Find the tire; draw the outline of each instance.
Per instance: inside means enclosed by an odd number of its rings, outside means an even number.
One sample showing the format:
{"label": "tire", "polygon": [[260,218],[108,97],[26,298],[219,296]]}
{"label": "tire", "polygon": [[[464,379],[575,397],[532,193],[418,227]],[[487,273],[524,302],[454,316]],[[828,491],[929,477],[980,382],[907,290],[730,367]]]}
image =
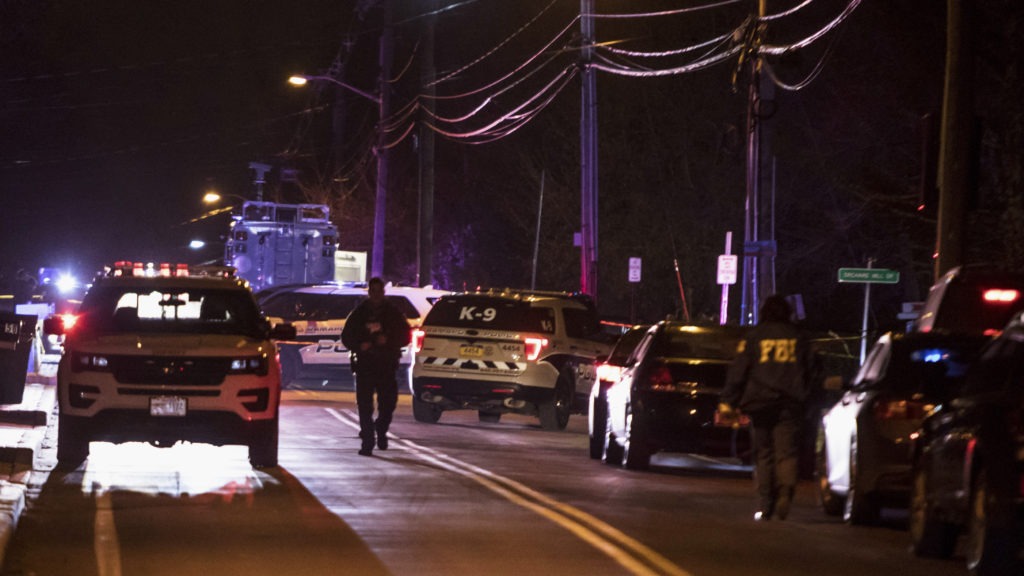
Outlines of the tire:
{"label": "tire", "polygon": [[872,525],[877,523],[880,513],[880,508],[873,494],[858,488],[858,454],[856,440],[851,443],[849,482],[849,488],[843,512],[843,520],[847,523],[853,525]]}
{"label": "tire", "polygon": [[279,429],[279,418],[276,416],[268,421],[253,422],[253,428],[248,448],[249,460],[253,468],[265,468],[276,467],[278,463]]}
{"label": "tire", "polygon": [[958,533],[955,526],[949,523],[936,520],[933,516],[928,504],[927,493],[928,478],[926,470],[922,468],[915,471],[913,478],[909,515],[909,530],[911,538],[911,548],[915,555],[929,557],[948,558],[954,550]]}
{"label": "tire", "polygon": [[481,410],[478,413],[478,418],[480,422],[487,423],[497,423],[500,421],[502,414],[499,412],[492,412]]}
{"label": "tire", "polygon": [[439,421],[442,411],[437,405],[426,402],[415,397],[412,397],[412,405],[414,418],[417,422],[433,424]]}
{"label": "tire", "polygon": [[88,457],[90,448],[90,439],[86,427],[72,419],[63,415],[58,416],[58,435],[57,458],[59,464],[63,466],[76,466],[80,464]]}
{"label": "tire", "polygon": [[[1020,574],[1023,567],[1017,557],[1020,544],[1012,525],[1001,525],[993,516],[997,503],[992,494],[986,470],[982,469],[976,476],[972,487],[969,513],[967,525],[967,539],[964,553],[968,569],[971,574],[978,576],[990,576]],[[1009,513],[1000,515],[1013,518]]]}
{"label": "tire", "polygon": [[567,370],[563,369],[555,386],[553,397],[549,400],[540,404],[538,410],[541,426],[544,430],[564,430],[567,426],[572,408],[574,393],[573,380],[568,377]]}
{"label": "tire", "polygon": [[818,499],[824,513],[828,516],[839,516],[843,513],[845,505],[844,499],[833,490],[828,478],[829,473],[823,432],[819,430],[819,441],[816,449],[815,462],[815,478],[816,482]]}
{"label": "tire", "polygon": [[649,468],[651,456],[651,449],[645,433],[642,430],[642,426],[638,425],[630,407],[627,414],[626,427],[626,436],[623,451],[622,465],[626,468],[632,470],[646,470]]}
{"label": "tire", "polygon": [[607,404],[603,392],[594,400],[589,412],[592,424],[589,433],[589,456],[593,459],[602,459],[605,451],[605,443],[607,435]]}
{"label": "tire", "polygon": [[280,359],[281,365],[281,388],[283,389],[289,386],[293,381],[297,379],[301,371],[303,363],[300,355],[297,349],[287,348],[281,351]]}

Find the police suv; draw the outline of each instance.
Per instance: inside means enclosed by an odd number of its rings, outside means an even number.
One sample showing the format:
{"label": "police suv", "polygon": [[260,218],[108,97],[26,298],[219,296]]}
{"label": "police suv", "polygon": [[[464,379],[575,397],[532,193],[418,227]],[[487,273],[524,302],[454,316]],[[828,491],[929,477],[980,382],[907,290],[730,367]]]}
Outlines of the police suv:
{"label": "police suv", "polygon": [[596,376],[595,358],[609,353],[609,337],[602,333],[595,307],[587,296],[557,292],[519,291],[506,289],[482,291],[445,296],[436,302],[419,330],[414,330],[413,345],[416,352],[411,386],[414,417],[419,422],[436,423],[445,410],[469,409],[478,411],[480,422],[498,422],[502,413],[518,413],[538,416],[543,428],[553,430],[565,429],[571,412],[582,412]]}
{"label": "police suv", "polygon": [[[321,285],[302,285],[273,292],[259,303],[272,322],[288,322],[295,326],[298,335],[293,341],[280,342],[283,385],[287,385],[300,378],[338,381],[352,384],[350,352],[341,342],[340,337],[347,315],[368,297],[365,284],[325,284]],[[393,286],[389,283],[385,288],[386,298],[402,312],[412,327],[418,327],[435,301],[442,296],[452,292],[426,287]],[[405,348],[399,368],[399,382],[408,381],[412,357],[411,349]]]}
{"label": "police suv", "polygon": [[165,447],[179,441],[247,445],[253,467],[277,466],[280,373],[274,339],[294,338],[294,328],[289,325],[272,326],[262,315],[246,282],[233,277],[232,267],[189,269],[187,265],[165,265],[148,270],[140,263],[120,262],[92,284],[75,316],[52,317],[45,322],[45,331],[65,334],[64,353],[58,366],[58,461],[74,465],[88,457],[91,441],[125,442],[142,441]]}

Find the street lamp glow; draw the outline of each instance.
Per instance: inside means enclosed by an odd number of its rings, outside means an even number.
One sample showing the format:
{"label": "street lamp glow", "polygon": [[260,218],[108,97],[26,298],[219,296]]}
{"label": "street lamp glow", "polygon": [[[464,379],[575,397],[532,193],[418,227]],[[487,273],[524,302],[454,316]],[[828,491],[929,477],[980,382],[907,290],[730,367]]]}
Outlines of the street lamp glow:
{"label": "street lamp glow", "polygon": [[220,194],[214,191],[209,191],[203,196],[202,201],[209,204],[219,202],[222,198]]}
{"label": "street lamp glow", "polygon": [[190,241],[189,246],[191,249],[196,250],[203,248],[206,244],[203,240],[195,239]]}
{"label": "street lamp glow", "polygon": [[308,83],[308,79],[304,76],[296,75],[292,75],[294,76],[289,77],[288,82],[293,85],[298,86],[303,86]]}

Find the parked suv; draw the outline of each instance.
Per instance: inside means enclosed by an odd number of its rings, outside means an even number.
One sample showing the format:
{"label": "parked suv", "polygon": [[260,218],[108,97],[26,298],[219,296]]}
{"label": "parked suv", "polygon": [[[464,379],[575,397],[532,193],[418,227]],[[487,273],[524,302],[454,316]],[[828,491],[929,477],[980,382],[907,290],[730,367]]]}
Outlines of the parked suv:
{"label": "parked suv", "polygon": [[419,422],[436,423],[445,410],[468,409],[477,410],[481,422],[498,422],[503,412],[537,415],[544,429],[564,429],[572,412],[582,412],[596,377],[596,358],[610,351],[609,335],[603,334],[593,302],[583,295],[555,292],[492,290],[445,296],[437,301],[425,320],[421,330],[414,331],[415,359],[411,389],[414,416]]}
{"label": "parked suv", "polygon": [[287,324],[274,327],[263,317],[246,283],[231,276],[233,269],[223,267],[202,270],[165,266],[149,275],[141,265],[118,263],[106,277],[97,278],[82,301],[76,317],[55,317],[45,321],[45,331],[65,334],[64,353],[58,366],[58,461],[74,465],[88,457],[91,441],[146,441],[162,447],[181,441],[247,445],[253,467],[277,465],[280,381],[276,350],[272,340],[294,338],[294,328]]}
{"label": "parked suv", "polygon": [[[364,284],[327,284],[323,285],[300,285],[272,292],[259,303],[272,322],[288,322],[295,326],[297,333],[295,340],[278,343],[281,349],[282,381],[285,386],[299,379],[332,380],[350,384],[354,381],[351,370],[350,351],[341,343],[340,336],[348,314],[367,298],[367,290]],[[423,288],[389,285],[385,286],[386,298],[404,314],[412,327],[418,327],[435,301],[441,296],[450,292],[428,286]],[[398,377],[400,382],[409,382],[413,354],[407,347],[403,352]]]}
{"label": "parked suv", "polygon": [[959,534],[966,535],[963,555],[971,574],[987,575],[1024,574],[1024,408],[1024,314],[1018,314],[998,337],[986,346],[968,372],[966,384],[957,398],[938,409],[924,421],[916,439],[910,521],[912,548],[917,555],[948,557],[954,552]]}
{"label": "parked suv", "polygon": [[987,267],[957,267],[950,270],[931,287],[922,311],[913,326],[914,331],[985,335],[990,336],[999,332],[1016,313],[1024,308],[1024,274]]}

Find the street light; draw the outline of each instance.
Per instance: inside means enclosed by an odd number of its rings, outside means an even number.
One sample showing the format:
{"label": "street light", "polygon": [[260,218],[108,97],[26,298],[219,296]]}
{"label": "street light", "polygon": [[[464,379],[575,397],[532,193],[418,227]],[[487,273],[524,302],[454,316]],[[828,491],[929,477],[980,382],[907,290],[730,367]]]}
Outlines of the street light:
{"label": "street light", "polygon": [[[343,82],[331,76],[321,75],[293,75],[287,81],[294,86],[303,86],[312,81],[326,81],[341,87],[377,104],[379,113],[379,120],[377,128],[377,144],[374,149],[377,160],[377,172],[371,270],[371,277],[383,277],[383,267],[388,169],[388,152],[385,132],[383,128],[389,113],[390,94],[386,80],[390,75],[390,58],[385,58],[382,48],[381,71],[379,81],[379,95],[374,95]],[[386,42],[382,37],[382,47]]]}

